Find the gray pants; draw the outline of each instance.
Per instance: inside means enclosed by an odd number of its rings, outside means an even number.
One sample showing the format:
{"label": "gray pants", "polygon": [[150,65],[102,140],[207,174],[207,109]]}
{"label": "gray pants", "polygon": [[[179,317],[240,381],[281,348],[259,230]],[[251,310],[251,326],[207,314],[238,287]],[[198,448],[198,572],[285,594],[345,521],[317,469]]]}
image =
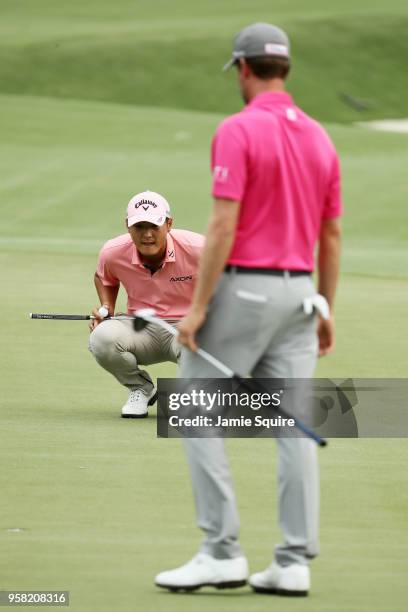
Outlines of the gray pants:
{"label": "gray pants", "polygon": [[[110,373],[123,385],[131,389],[140,388],[146,395],[150,394],[154,386],[151,378],[147,371],[139,368],[140,365],[149,365],[166,361],[177,362],[180,353],[180,349],[175,338],[168,332],[156,326],[149,325],[143,330],[139,332],[134,331],[132,321],[128,320],[121,321],[113,320],[108,320],[99,324],[91,334],[89,341],[89,349],[99,364]],[[168,321],[174,325],[178,321]]]}
{"label": "gray pants", "polygon": [[[317,350],[316,321],[314,316],[304,314],[302,306],[303,299],[316,293],[310,276],[286,277],[238,273],[223,274],[209,309],[206,321],[198,336],[199,345],[217,357],[235,371],[244,376],[250,375],[260,378],[311,378],[316,364]],[[318,466],[315,442],[302,438],[278,438],[278,476],[279,520],[284,542],[275,548],[276,560],[282,565],[297,563],[305,564],[318,553],[318,524],[319,502]],[[201,550],[217,558],[231,558],[242,554],[238,541],[239,519],[233,487],[223,439],[203,438],[199,439],[183,439],[191,474],[199,526],[206,534]],[[189,351],[182,349],[180,377],[185,378],[223,377],[220,372]],[[254,451],[266,448],[253,441]],[[302,406],[294,413],[301,417]]]}

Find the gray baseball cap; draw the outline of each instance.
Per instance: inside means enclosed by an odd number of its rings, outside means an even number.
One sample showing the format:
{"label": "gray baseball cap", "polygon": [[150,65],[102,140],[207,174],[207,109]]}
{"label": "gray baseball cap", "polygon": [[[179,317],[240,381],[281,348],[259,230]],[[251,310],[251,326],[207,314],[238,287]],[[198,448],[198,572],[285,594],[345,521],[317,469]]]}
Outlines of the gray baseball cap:
{"label": "gray baseball cap", "polygon": [[254,23],[244,28],[236,35],[231,59],[224,65],[223,70],[228,70],[240,58],[247,58],[263,56],[267,56],[290,59],[290,44],[287,34],[282,30],[276,26],[265,23]]}

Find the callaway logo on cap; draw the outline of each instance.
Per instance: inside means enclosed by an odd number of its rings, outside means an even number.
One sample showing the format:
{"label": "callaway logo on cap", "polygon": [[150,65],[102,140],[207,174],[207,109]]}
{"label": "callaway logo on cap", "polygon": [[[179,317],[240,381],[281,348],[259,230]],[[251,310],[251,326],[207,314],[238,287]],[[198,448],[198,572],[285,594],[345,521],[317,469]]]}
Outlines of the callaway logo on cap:
{"label": "callaway logo on cap", "polygon": [[137,194],[129,201],[127,209],[127,223],[128,227],[140,222],[148,222],[160,226],[164,224],[166,219],[172,217],[169,204],[163,196],[155,192],[150,191],[146,191]]}
{"label": "callaway logo on cap", "polygon": [[241,58],[246,58],[266,56],[290,59],[290,46],[287,34],[282,30],[276,26],[266,23],[254,23],[242,29],[235,38],[232,57],[224,66],[223,70],[227,70],[237,62]]}

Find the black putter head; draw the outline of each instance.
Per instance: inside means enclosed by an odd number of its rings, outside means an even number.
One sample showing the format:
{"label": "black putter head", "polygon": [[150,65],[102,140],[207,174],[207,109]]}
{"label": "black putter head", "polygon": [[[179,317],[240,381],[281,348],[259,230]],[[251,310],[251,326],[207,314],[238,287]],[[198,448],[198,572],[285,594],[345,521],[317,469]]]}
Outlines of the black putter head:
{"label": "black putter head", "polygon": [[138,332],[144,330],[148,323],[145,319],[136,315],[133,319],[133,326],[135,331]]}

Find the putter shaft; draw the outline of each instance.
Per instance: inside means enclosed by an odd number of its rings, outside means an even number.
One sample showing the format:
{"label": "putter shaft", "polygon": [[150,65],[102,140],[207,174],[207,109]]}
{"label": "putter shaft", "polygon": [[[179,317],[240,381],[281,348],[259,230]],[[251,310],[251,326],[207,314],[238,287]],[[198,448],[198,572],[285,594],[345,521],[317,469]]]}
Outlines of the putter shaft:
{"label": "putter shaft", "polygon": [[[65,314],[43,313],[30,313],[30,318],[33,319],[59,320],[93,320],[97,318],[92,315],[85,315]],[[106,316],[106,320],[133,320],[133,316],[123,315],[117,315],[119,316],[107,317]]]}

